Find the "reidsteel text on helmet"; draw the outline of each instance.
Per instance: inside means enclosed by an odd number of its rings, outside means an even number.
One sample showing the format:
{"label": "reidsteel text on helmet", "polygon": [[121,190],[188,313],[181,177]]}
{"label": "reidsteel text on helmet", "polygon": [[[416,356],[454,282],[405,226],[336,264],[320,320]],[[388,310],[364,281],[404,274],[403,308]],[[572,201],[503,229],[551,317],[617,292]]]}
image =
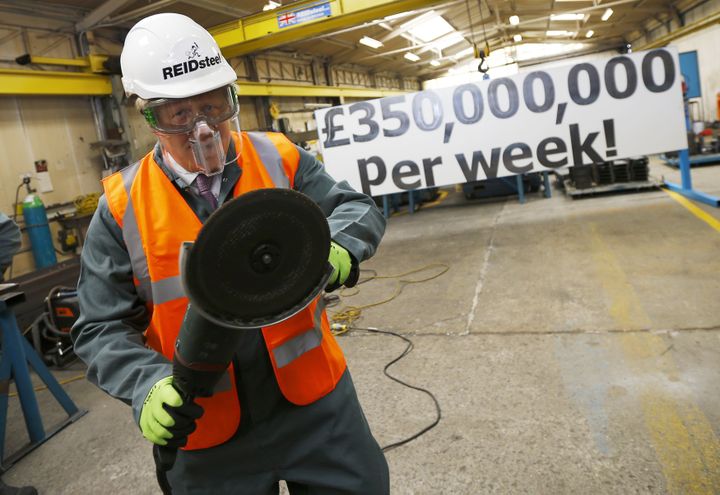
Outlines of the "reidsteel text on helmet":
{"label": "reidsteel text on helmet", "polygon": [[162,68],[163,78],[165,81],[169,76],[170,78],[178,76],[221,63],[221,56],[218,55],[214,57],[206,57],[202,60],[189,60],[180,64],[175,64],[175,65]]}

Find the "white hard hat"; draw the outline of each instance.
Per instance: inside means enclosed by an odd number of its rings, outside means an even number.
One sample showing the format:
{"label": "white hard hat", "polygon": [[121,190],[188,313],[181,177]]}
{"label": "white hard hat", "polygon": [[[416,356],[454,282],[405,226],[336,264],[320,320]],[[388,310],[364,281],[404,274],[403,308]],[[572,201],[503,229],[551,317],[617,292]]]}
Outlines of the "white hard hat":
{"label": "white hard hat", "polygon": [[163,98],[182,98],[199,94],[233,83],[237,77],[234,71],[222,55],[216,42],[209,32],[187,16],[174,13],[163,13],[150,16],[136,23],[127,35],[121,55],[122,82],[126,93],[130,95],[136,95],[144,99]]}

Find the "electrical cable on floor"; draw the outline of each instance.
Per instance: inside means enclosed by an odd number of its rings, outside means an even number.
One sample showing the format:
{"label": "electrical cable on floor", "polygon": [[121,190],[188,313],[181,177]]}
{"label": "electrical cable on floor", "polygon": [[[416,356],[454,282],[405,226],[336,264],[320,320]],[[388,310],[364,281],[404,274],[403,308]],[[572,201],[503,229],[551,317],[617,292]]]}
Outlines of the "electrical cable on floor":
{"label": "electrical cable on floor", "polygon": [[[440,263],[431,264],[403,273],[395,275],[383,276],[375,275],[367,279],[360,281],[358,285],[372,280],[391,279],[398,279],[394,293],[388,298],[377,302],[359,306],[348,306],[342,310],[332,313],[331,322],[345,325],[346,328],[352,326],[353,323],[361,317],[362,310],[387,303],[397,298],[407,285],[422,283],[438,278],[449,270],[450,266]],[[403,279],[402,277],[422,272],[433,268],[441,268],[440,272],[431,276],[422,279],[416,280]],[[342,289],[339,294],[341,296],[350,297],[356,295],[359,291],[357,290],[351,294],[345,294]],[[329,295],[329,301],[332,303],[334,297],[338,296]],[[325,303],[328,303],[327,295]],[[339,336],[339,333],[334,334]],[[345,330],[340,333],[344,333]]]}
{"label": "electrical cable on floor", "polygon": [[[394,336],[403,340],[408,344],[402,353],[384,366],[383,373],[390,379],[406,387],[422,392],[427,395],[434,401],[436,416],[433,422],[416,433],[406,438],[382,447],[384,453],[415,440],[439,424],[442,417],[442,412],[439,402],[432,392],[424,388],[410,384],[390,374],[388,369],[410,353],[414,347],[414,343],[408,338],[398,333],[373,327],[359,327],[352,325],[361,315],[362,310],[387,303],[397,298],[407,285],[426,282],[438,278],[449,270],[450,266],[440,263],[432,264],[397,275],[385,276],[379,276],[376,272],[369,278],[359,281],[357,285],[379,279],[398,279],[396,287],[392,296],[381,301],[361,306],[348,306],[340,311],[334,312],[331,318],[331,332],[336,336],[344,334],[351,330]],[[340,303],[340,297],[350,297],[360,293],[357,287],[354,292],[348,294],[341,290],[338,295],[328,293],[324,297],[324,302],[328,308],[336,306]],[[419,280],[410,280],[401,278],[437,267],[443,268],[441,272]]]}
{"label": "electrical cable on floor", "polygon": [[418,438],[439,424],[442,417],[442,411],[439,402],[432,392],[424,388],[410,384],[388,373],[388,369],[393,365],[406,356],[413,350],[414,344],[410,339],[400,334],[390,331],[382,330],[372,327],[363,328],[354,326],[350,329],[394,336],[404,340],[408,345],[401,354],[385,365],[383,372],[387,377],[396,382],[407,387],[424,393],[430,397],[434,403],[436,411],[436,417],[433,422],[416,433],[402,440],[383,446],[381,451],[386,452],[406,444]]}

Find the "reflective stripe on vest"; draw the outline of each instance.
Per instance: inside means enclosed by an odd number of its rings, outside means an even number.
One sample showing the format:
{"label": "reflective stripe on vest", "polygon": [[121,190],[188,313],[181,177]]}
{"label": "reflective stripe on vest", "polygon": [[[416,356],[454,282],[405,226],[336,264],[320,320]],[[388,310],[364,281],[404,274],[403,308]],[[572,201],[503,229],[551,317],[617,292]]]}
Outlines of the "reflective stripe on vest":
{"label": "reflective stripe on vest", "polygon": [[[137,291],[139,296],[146,302],[151,302],[155,304],[161,304],[185,296],[180,277],[176,276],[153,282],[150,278],[147,258],[142,243],[132,200],[129,199],[123,219],[122,234],[130,257],[132,269],[135,277],[138,281]],[[125,190],[129,198],[131,197],[131,188],[140,166],[140,161],[133,165],[124,169],[120,172]]]}
{"label": "reflective stripe on vest", "polygon": [[134,275],[138,282],[137,293],[145,302],[152,302],[152,289],[147,260],[143,247],[138,226],[133,203],[131,199],[131,188],[140,166],[141,161],[137,163],[120,171],[123,180],[123,184],[128,198],[127,206],[123,217],[122,232],[125,243],[128,249],[132,270]]}
{"label": "reflective stripe on vest", "polygon": [[303,354],[321,345],[323,336],[322,334],[321,317],[324,305],[319,302],[316,307],[313,318],[314,322],[314,327],[301,334],[296,336],[273,350],[273,353],[277,367],[282,368],[286,366]]}
{"label": "reflective stripe on vest", "polygon": [[282,159],[276,147],[264,132],[248,132],[247,134],[255,149],[263,165],[274,184],[276,188],[289,188],[289,180],[283,167]]}
{"label": "reflective stripe on vest", "polygon": [[154,304],[160,304],[171,301],[178,298],[185,297],[185,292],[182,285],[180,276],[173,276],[157,281],[151,283],[152,293],[152,300]]}

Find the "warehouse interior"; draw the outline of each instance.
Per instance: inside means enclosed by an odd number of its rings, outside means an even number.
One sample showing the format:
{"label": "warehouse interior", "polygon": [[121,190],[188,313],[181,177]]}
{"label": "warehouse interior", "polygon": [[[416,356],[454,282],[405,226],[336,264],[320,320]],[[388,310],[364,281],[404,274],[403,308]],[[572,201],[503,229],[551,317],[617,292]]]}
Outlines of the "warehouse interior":
{"label": "warehouse interior", "polygon": [[[679,54],[688,151],[673,149],[600,163],[372,195],[388,226],[375,256],[360,264],[358,285],[326,294],[327,309],[368,423],[388,462],[392,494],[720,494],[720,117],[720,0],[243,0],[0,0],[0,210],[21,227],[22,244],[5,273],[0,310],[3,343],[0,353],[0,472],[3,483],[48,494],[159,494],[151,444],[142,435],[129,407],[85,379],[86,365],[75,356],[69,333],[77,307],[76,286],[88,227],[103,190],[101,180],[144,158],[157,139],[122,88],[119,56],[132,25],[152,14],[175,12],[191,18],[211,33],[236,75],[241,130],[280,132],[321,161],[324,156],[315,113],[342,105],[490,81],[668,47]],[[37,355],[29,374],[41,420],[40,442],[18,384],[18,370],[10,371],[11,350]],[[15,321],[25,344],[11,345],[9,321]],[[647,122],[646,135],[664,127],[666,122]],[[528,129],[519,124],[512,130],[520,141]],[[47,369],[57,385],[49,386],[40,368]],[[638,116],[650,110],[638,104],[630,110]],[[313,9],[323,15],[302,20]],[[279,493],[294,493],[281,482]]]}

